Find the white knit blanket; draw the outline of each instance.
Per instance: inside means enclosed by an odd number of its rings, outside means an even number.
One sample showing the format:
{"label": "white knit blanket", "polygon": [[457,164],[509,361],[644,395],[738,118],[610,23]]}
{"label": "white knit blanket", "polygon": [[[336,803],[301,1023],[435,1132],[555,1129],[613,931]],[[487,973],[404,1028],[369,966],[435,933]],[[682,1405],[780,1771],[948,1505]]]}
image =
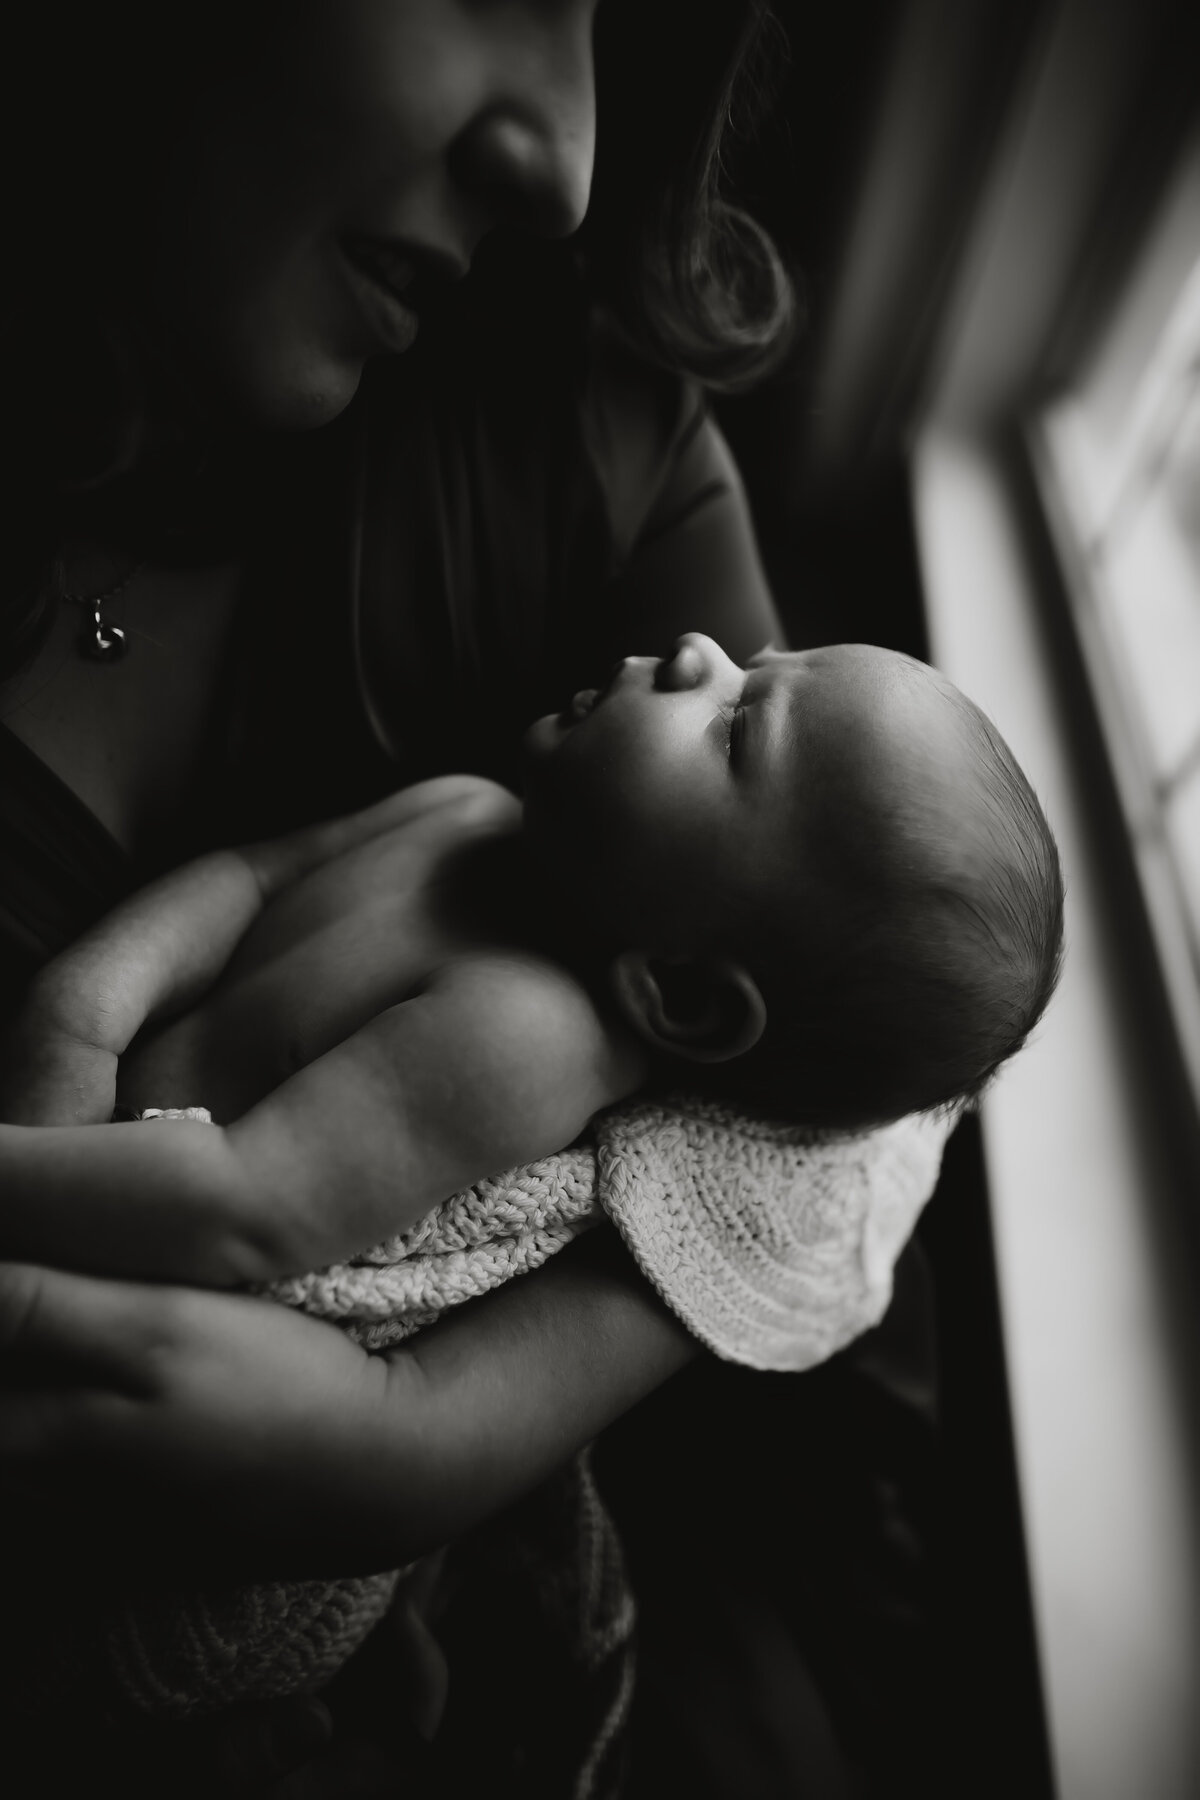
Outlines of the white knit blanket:
{"label": "white knit blanket", "polygon": [[[271,1286],[273,1297],[338,1323],[370,1349],[393,1345],[453,1307],[533,1268],[606,1217],[614,1224],[649,1280],[692,1333],[720,1356],[760,1369],[801,1370],[821,1362],[879,1321],[890,1299],[893,1265],[936,1181],[948,1125],[939,1118],[917,1117],[859,1136],[814,1133],[763,1123],[693,1099],[632,1104],[599,1117],[590,1142],[456,1194],[406,1232],[341,1265]],[[334,1673],[388,1608],[399,1576],[394,1572],[348,1581],[264,1584],[217,1593],[137,1595],[103,1629],[107,1673],[126,1703],[147,1712],[181,1715],[317,1687]]]}
{"label": "white knit blanket", "polygon": [[853,1135],[814,1132],[747,1118],[715,1104],[679,1097],[621,1107],[596,1119],[591,1142],[486,1181],[449,1198],[410,1230],[343,1264],[269,1287],[275,1298],[338,1323],[372,1350],[395,1344],[448,1309],[532,1268],[606,1217],[615,1225],[649,1280],[690,1331],[720,1357],[757,1368],[798,1371],[821,1362],[878,1322],[890,1301],[893,1265],[936,1181],[948,1125],[939,1117],[915,1116],[873,1132]]}

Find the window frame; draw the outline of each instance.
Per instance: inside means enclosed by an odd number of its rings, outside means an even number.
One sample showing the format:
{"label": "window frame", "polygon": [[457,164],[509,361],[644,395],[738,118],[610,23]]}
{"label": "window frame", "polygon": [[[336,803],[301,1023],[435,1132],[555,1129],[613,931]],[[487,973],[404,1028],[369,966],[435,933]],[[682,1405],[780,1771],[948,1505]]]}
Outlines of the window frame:
{"label": "window frame", "polygon": [[1192,1690],[1200,1653],[1200,1465],[1193,1375],[1200,1357],[1200,1114],[1175,965],[1160,952],[1167,888],[1162,865],[1128,827],[1136,774],[1115,733],[1111,673],[1082,608],[1069,526],[1047,462],[1039,415],[1047,397],[1062,390],[1099,333],[1144,236],[1146,211],[1189,125],[1178,7],[1059,0],[1030,47],[973,208],[909,430],[914,514],[933,659],[992,713],[1042,794],[1063,847],[1068,879],[1068,954],[1062,989],[1034,1040],[985,1100],[981,1118],[1018,1476],[1051,1758],[1061,1800],[1120,1800],[1133,1791],[1178,1800],[1200,1793],[1200,1736]]}

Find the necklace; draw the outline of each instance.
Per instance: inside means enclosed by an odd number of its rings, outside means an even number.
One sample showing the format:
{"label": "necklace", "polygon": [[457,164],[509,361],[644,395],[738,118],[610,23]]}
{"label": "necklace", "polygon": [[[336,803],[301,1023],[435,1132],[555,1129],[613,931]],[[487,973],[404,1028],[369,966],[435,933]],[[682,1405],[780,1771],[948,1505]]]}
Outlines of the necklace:
{"label": "necklace", "polygon": [[84,609],[77,638],[77,653],[85,660],[109,663],[121,660],[129,650],[127,635],[121,627],[106,619],[103,610],[106,604],[127,588],[144,566],[144,559],[140,559],[119,579],[101,591],[92,594],[64,592],[60,599]]}

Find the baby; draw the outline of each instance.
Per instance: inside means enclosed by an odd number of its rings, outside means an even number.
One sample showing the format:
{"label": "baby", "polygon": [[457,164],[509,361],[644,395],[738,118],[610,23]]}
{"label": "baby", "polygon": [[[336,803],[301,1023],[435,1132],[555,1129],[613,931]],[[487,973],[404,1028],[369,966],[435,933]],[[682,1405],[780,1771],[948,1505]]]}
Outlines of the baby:
{"label": "baby", "polygon": [[[666,659],[635,657],[528,732],[526,802],[476,777],[446,777],[404,790],[363,813],[282,840],[206,856],[133,896],[36,979],[9,1062],[21,1071],[2,1104],[0,1253],[106,1271],[219,1285],[263,1281],[322,1266],[406,1227],[452,1191],[570,1144],[596,1112],[653,1081],[703,1088],[773,1117],[848,1130],[967,1101],[1023,1042],[1053,991],[1062,940],[1062,883],[1053,839],[1030,788],[990,722],[934,670],[896,653],[857,644],[757,657],[742,671],[709,638],[688,633]],[[133,1112],[204,1104],[220,1124],[107,1124],[115,1107]]]}

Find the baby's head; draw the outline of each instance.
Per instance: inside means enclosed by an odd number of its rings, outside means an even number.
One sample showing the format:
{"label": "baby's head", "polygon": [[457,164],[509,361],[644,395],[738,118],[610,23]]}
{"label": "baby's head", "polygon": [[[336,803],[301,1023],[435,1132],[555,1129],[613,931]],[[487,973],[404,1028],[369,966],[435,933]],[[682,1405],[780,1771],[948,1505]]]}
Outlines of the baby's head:
{"label": "baby's head", "polygon": [[899,653],[857,644],[758,656],[742,671],[706,636],[686,634],[668,659],[626,658],[602,691],[579,694],[563,714],[539,720],[528,735],[527,830],[580,931],[610,964],[617,1004],[655,1050],[700,1064],[693,1077],[754,1109],[819,1125],[855,1127],[973,1096],[1025,1039],[1052,993],[1062,948],[1062,881],[1054,842],[1031,788],[986,716],[934,670]]}

